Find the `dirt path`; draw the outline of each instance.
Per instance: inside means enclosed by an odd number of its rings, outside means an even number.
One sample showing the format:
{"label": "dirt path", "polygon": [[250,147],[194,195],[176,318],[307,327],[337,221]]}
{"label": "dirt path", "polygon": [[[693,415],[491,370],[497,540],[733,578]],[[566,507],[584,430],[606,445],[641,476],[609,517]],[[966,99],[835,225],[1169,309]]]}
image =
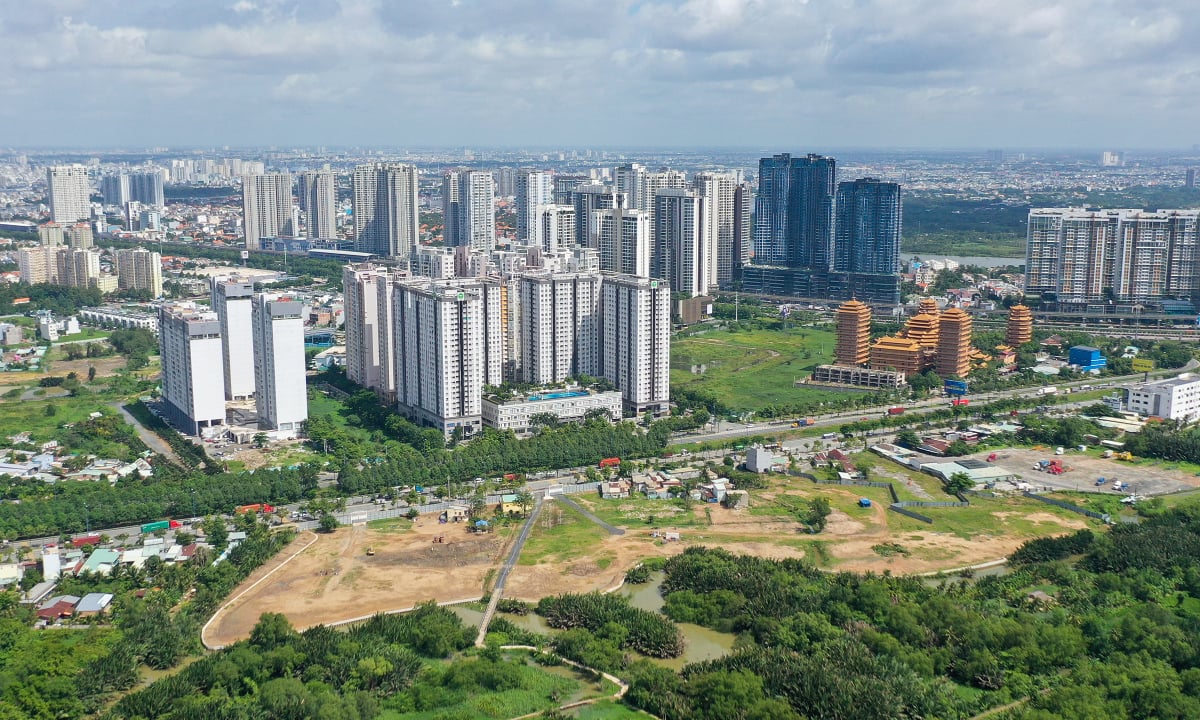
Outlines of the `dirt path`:
{"label": "dirt path", "polygon": [[139,437],[148,447],[176,464],[182,465],[182,462],[175,452],[166,441],[154,432],[144,426],[128,411],[123,406],[119,401],[109,405],[118,411],[133,428]]}
{"label": "dirt path", "polygon": [[484,612],[480,622],[477,637],[475,643],[476,647],[484,647],[487,631],[504,591],[506,583],[511,572],[518,560],[522,549],[530,534],[542,509],[545,499],[543,495],[538,494],[533,508],[526,519],[500,570],[488,605]]}

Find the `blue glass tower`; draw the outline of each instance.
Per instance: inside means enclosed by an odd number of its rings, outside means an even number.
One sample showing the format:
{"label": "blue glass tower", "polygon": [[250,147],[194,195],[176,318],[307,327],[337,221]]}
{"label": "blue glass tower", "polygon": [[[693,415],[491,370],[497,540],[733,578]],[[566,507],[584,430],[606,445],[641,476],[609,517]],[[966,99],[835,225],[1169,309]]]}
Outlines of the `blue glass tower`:
{"label": "blue glass tower", "polygon": [[887,274],[899,273],[902,218],[900,188],[898,184],[871,178],[864,178],[838,184],[837,195],[836,232],[834,248],[834,270],[840,272]]}

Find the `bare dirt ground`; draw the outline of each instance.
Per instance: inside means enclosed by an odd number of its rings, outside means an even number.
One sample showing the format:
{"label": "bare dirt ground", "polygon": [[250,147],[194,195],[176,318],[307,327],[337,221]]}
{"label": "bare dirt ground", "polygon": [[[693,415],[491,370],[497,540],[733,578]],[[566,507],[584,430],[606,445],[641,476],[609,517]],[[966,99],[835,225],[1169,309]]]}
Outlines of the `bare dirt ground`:
{"label": "bare dirt ground", "polygon": [[51,374],[64,376],[74,371],[81,380],[85,380],[88,374],[89,367],[96,367],[96,378],[113,376],[127,365],[127,359],[118,355],[99,358],[86,358],[75,360],[58,359],[53,361],[51,367]]}
{"label": "bare dirt ground", "polygon": [[[236,599],[221,609],[203,637],[208,646],[226,645],[246,637],[264,611],[283,613],[299,629],[409,608],[427,600],[446,601],[474,599],[482,595],[485,576],[498,564],[506,542],[498,534],[472,535],[460,524],[441,525],[427,515],[409,529],[397,532],[375,530],[359,525],[317,536],[317,540],[261,583],[240,597],[239,593],[271,570],[262,568],[230,595]],[[445,537],[443,543],[431,542],[437,536]],[[366,554],[368,547],[376,552],[372,557]]]}
{"label": "bare dirt ground", "polygon": [[[1011,448],[998,451],[997,463],[1021,476],[1022,481],[1038,487],[1048,487],[1052,489],[1126,495],[1129,491],[1118,493],[1112,490],[1113,478],[1128,482],[1135,494],[1151,496],[1183,491],[1200,487],[1200,476],[1145,460],[1133,463],[1087,455],[1068,449],[1063,456],[1055,456],[1052,446],[1039,450],[1028,448]],[[1064,474],[1056,476],[1032,469],[1036,462],[1058,458],[1068,470]],[[1098,486],[1094,483],[1102,476],[1106,479],[1105,484]],[[979,454],[971,457],[985,459],[987,454]]]}

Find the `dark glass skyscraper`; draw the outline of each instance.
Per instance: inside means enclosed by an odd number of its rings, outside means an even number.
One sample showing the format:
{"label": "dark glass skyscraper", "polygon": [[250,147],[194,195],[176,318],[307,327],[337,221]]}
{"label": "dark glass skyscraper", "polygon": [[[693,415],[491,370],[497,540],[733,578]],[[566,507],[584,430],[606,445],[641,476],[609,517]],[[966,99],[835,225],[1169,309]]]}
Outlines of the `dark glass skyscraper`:
{"label": "dark glass skyscraper", "polygon": [[834,270],[841,272],[891,274],[899,271],[899,263],[902,217],[900,191],[900,185],[871,178],[863,178],[848,182],[838,183],[837,195],[836,230],[834,258]]}
{"label": "dark glass skyscraper", "polygon": [[836,164],[834,159],[812,154],[794,159],[789,153],[760,159],[759,191],[756,203],[755,236],[756,262],[825,271],[830,270],[834,219],[834,199]]}

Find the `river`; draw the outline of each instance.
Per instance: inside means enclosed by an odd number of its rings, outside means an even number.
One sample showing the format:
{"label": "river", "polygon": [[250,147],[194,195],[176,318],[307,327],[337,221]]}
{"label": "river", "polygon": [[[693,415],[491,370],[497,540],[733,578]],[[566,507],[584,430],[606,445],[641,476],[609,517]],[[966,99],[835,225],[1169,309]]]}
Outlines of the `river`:
{"label": "river", "polygon": [[[732,651],[735,638],[733,634],[719,632],[702,626],[686,623],[676,623],[685,640],[685,649],[682,657],[670,659],[650,659],[655,663],[674,670],[680,669],[687,664],[721,657]],[[640,585],[626,585],[615,592],[628,598],[634,607],[660,613],[665,603],[660,591],[665,575],[660,571],[651,574],[650,582]],[[537,633],[550,635],[556,631],[547,625],[542,617],[532,612],[523,616],[497,612],[497,617],[503,617],[518,626]],[[482,618],[482,612],[466,605],[455,605],[450,608],[466,623],[477,626]]]}
{"label": "river", "polygon": [[925,261],[940,260],[952,260],[964,266],[969,265],[984,267],[1001,267],[1011,265],[1020,266],[1025,264],[1025,257],[996,257],[974,256],[962,256],[944,255],[932,253],[906,253],[910,259],[919,258]]}

